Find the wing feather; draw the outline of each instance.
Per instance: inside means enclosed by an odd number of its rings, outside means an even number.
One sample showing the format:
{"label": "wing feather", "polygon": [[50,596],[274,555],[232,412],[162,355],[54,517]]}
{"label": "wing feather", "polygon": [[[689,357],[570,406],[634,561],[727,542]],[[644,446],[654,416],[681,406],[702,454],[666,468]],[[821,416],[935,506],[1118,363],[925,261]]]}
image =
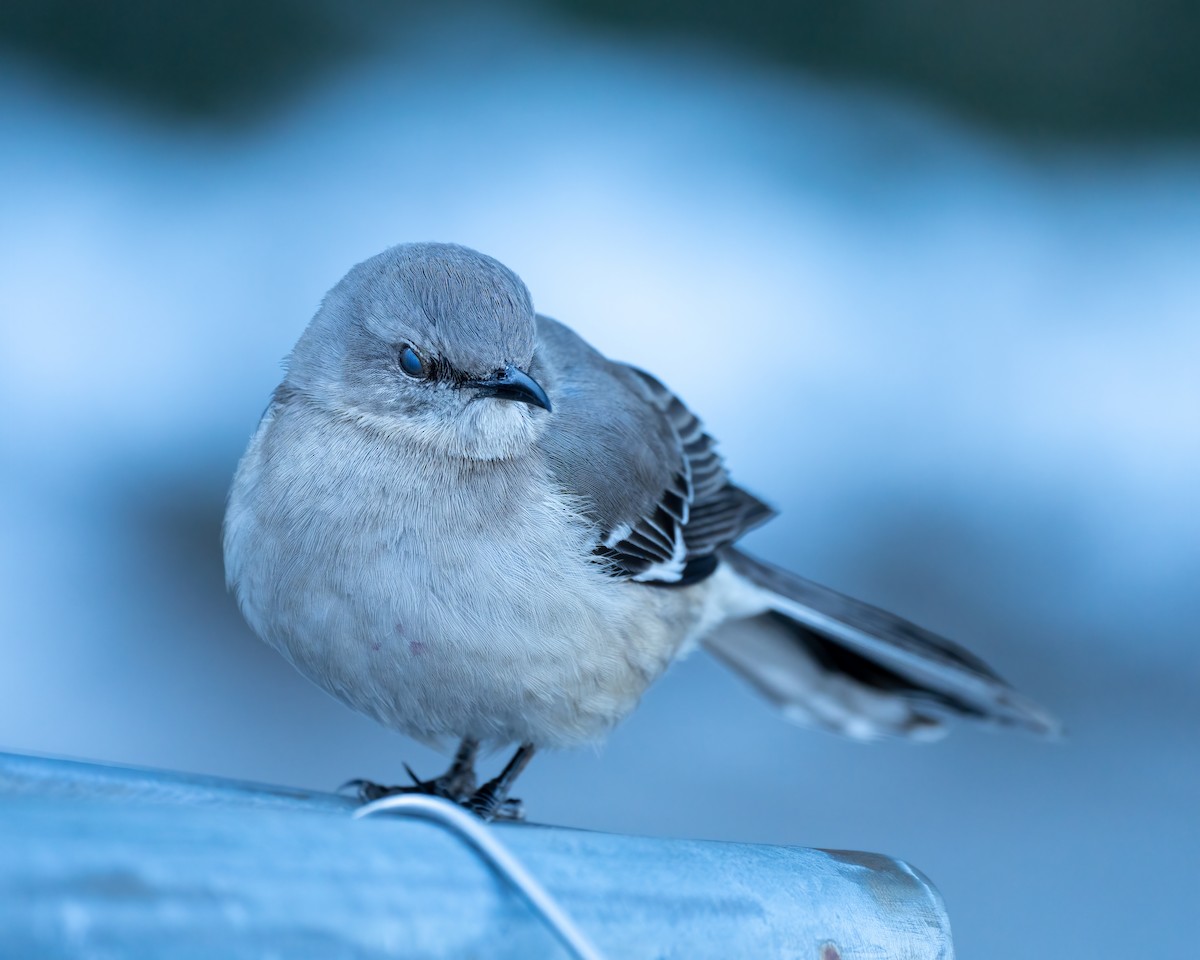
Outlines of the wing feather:
{"label": "wing feather", "polygon": [[599,534],[595,552],[612,575],[646,583],[676,585],[694,582],[710,574],[717,566],[717,551],[775,514],[769,507],[731,482],[714,443],[698,418],[661,382],[638,368],[609,361],[564,326],[546,318],[539,318],[535,373],[544,386],[554,386],[554,429],[546,431],[541,442],[560,484],[587,506]]}
{"label": "wing feather", "polygon": [[[716,449],[716,442],[704,429],[699,419],[662,383],[644,371],[630,367],[644,386],[648,400],[667,420],[675,440],[674,454],[680,459],[675,486],[668,486],[662,492],[657,503],[634,522],[634,535],[640,535],[639,545],[643,546],[651,531],[670,539],[670,549],[663,549],[654,566],[636,571],[632,577],[641,581],[668,584],[695,580],[687,575],[689,566],[711,573],[716,563],[702,563],[721,547],[733,542],[750,529],[772,516],[773,511],[752,495],[732,484]],[[619,556],[621,543],[614,546]]]}

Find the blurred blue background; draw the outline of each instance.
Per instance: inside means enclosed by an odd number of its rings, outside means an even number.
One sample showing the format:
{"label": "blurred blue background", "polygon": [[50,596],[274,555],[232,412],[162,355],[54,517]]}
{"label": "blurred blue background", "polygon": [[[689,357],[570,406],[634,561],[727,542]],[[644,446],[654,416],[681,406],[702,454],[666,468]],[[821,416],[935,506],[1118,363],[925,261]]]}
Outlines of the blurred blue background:
{"label": "blurred blue background", "polygon": [[328,788],[354,775],[396,782],[404,759],[428,775],[444,761],[329,700],[251,636],[223,588],[218,529],[229,479],[289,349],[326,290],[354,263],[400,240],[458,240],[502,259],[528,282],[539,310],[568,322],[609,354],[654,370],[706,419],[737,479],[783,511],[748,543],[762,555],[961,640],[1065,720],[1070,736],[1059,745],[963,728],[937,746],[859,745],[793,728],[702,654],[675,667],[603,749],[540,757],[520,783],[534,819],[606,830],[876,850],[910,859],[941,886],[964,958],[1193,956],[1200,829],[1200,494],[1200,62],[1193,54],[1200,14],[1164,1],[951,6],[941,2],[816,5],[575,2],[407,7],[379,2],[158,4],[12,1],[0,15],[0,400],[1,747]]}

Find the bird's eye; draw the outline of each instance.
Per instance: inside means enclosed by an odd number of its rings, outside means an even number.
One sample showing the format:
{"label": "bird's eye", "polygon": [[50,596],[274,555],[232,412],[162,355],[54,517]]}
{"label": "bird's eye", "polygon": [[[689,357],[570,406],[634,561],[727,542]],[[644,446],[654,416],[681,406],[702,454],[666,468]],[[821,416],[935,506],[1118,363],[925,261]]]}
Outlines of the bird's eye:
{"label": "bird's eye", "polygon": [[418,378],[425,378],[428,373],[428,367],[418,353],[410,346],[404,346],[399,353],[399,364],[404,373],[411,377]]}

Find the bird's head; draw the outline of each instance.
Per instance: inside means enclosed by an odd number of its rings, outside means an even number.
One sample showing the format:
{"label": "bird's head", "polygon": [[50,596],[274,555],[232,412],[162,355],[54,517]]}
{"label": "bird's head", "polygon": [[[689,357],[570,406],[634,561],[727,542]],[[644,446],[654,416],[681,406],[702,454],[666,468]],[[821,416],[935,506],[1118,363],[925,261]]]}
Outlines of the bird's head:
{"label": "bird's head", "polygon": [[356,266],[331,290],[290,356],[286,383],[290,389],[339,416],[353,418],[380,431],[414,440],[448,455],[476,459],[500,459],[519,454],[534,441],[551,411],[551,401],[535,377],[535,317],[528,289],[514,273],[493,259],[458,245],[425,243],[398,245]]}

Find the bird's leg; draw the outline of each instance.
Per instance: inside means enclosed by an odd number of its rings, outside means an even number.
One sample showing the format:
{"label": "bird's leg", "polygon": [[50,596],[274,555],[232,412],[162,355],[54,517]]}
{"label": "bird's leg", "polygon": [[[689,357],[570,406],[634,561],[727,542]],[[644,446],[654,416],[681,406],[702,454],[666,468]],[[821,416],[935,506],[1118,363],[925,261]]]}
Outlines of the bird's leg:
{"label": "bird's leg", "polygon": [[509,799],[508,794],[514,782],[530,761],[536,749],[532,743],[524,743],[519,748],[499,776],[488,782],[472,794],[463,805],[469,810],[485,820],[505,819],[510,820],[519,820],[523,818],[520,801]]}
{"label": "bird's leg", "polygon": [[479,740],[464,738],[461,742],[450,768],[444,774],[429,780],[422,780],[405,764],[405,769],[414,782],[410,786],[384,786],[360,779],[349,781],[342,789],[353,789],[362,802],[368,802],[388,796],[404,794],[419,794],[437,796],[459,803],[467,802],[475,794],[476,782],[474,766],[479,750]]}
{"label": "bird's leg", "polygon": [[465,737],[461,742],[450,768],[440,776],[430,781],[421,781],[405,763],[405,768],[416,785],[423,792],[461,802],[473,795],[477,784],[474,766],[479,750],[479,741]]}

